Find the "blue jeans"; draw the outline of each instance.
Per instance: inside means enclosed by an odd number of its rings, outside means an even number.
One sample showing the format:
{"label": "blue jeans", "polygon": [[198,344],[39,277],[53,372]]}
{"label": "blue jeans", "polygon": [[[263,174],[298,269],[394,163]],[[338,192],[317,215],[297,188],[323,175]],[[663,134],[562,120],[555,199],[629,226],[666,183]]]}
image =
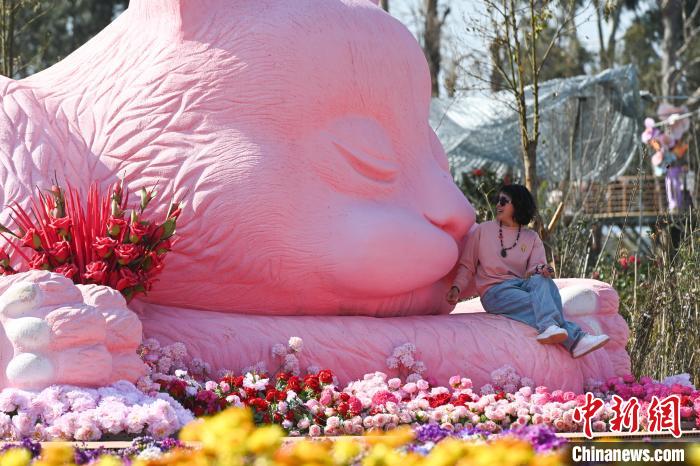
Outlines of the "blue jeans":
{"label": "blue jeans", "polygon": [[558,288],[552,279],[536,274],[527,279],[515,278],[493,285],[479,298],[486,312],[493,314],[499,314],[526,324],[536,329],[541,333],[553,324],[567,330],[568,338],[561,344],[570,352],[578,342],[585,334],[578,325],[565,319],[563,315],[561,298]]}

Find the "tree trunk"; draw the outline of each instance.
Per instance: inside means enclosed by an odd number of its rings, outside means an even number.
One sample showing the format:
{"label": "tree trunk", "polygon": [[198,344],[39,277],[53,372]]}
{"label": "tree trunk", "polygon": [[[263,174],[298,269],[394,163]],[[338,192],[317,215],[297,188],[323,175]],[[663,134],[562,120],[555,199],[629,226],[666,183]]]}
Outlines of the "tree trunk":
{"label": "tree trunk", "polygon": [[[682,0],[659,0],[659,5],[662,15],[663,36],[661,47],[661,90],[663,96],[673,96],[677,94],[676,82],[679,71],[676,66],[678,58],[676,52],[680,46],[682,39],[682,27],[683,23],[682,14],[682,9],[683,5]],[[664,97],[664,101],[668,102],[668,98]]]}
{"label": "tree trunk", "polygon": [[523,159],[524,165],[525,185],[535,198],[537,195],[537,191],[538,185],[537,178],[536,165],[537,141],[534,141],[527,137],[523,142],[523,149],[524,155]]}
{"label": "tree trunk", "polygon": [[431,89],[433,97],[439,97],[440,92],[439,83],[439,75],[441,67],[441,33],[445,18],[449,12],[449,7],[443,14],[442,20],[439,16],[438,11],[438,0],[425,0],[425,16],[423,44],[424,53],[428,62],[431,79]]}

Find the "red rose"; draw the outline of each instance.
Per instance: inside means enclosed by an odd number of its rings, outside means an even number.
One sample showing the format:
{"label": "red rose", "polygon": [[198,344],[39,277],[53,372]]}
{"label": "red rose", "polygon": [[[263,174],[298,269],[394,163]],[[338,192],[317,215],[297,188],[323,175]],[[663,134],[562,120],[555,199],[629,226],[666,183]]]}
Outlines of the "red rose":
{"label": "red rose", "polygon": [[72,225],[72,220],[68,217],[64,217],[60,218],[52,218],[48,225],[57,232],[61,234],[67,234],[69,229]]}
{"label": "red rose", "polygon": [[93,243],[93,247],[95,251],[100,258],[108,258],[111,254],[113,249],[118,243],[115,239],[108,237],[96,237]]}
{"label": "red rose", "polygon": [[36,230],[31,227],[25,234],[21,240],[22,245],[33,249],[38,250],[41,248],[41,238]]}
{"label": "red rose", "polygon": [[622,257],[619,259],[619,263],[620,265],[623,269],[627,269],[628,268],[628,264],[627,259],[628,258]]}
{"label": "red rose", "polygon": [[115,237],[119,235],[122,230],[126,227],[126,222],[124,219],[116,218],[111,216],[107,221],[107,232],[110,236]]}
{"label": "red rose", "polygon": [[447,393],[443,393],[437,395],[433,397],[428,397],[429,403],[431,408],[436,408],[443,405],[448,404],[451,398],[451,395]]}
{"label": "red rose", "polygon": [[360,414],[363,408],[362,403],[357,397],[351,397],[348,401],[349,406],[350,410],[350,414],[353,416],[356,416]]}
{"label": "red rose", "polygon": [[321,383],[326,384],[331,384],[333,380],[333,376],[331,371],[329,370],[323,370],[318,373],[318,377]]}
{"label": "red rose", "polygon": [[277,394],[275,389],[270,389],[266,394],[265,399],[269,402],[274,402],[276,399],[277,398]]}
{"label": "red rose", "polygon": [[311,375],[307,375],[304,380],[304,384],[305,388],[309,388],[315,391],[319,391],[320,389],[320,382],[318,377]]}
{"label": "red rose", "polygon": [[70,245],[67,241],[63,240],[55,243],[49,251],[49,253],[59,264],[63,264],[71,255],[71,250]]}
{"label": "red rose", "polygon": [[53,270],[55,272],[63,275],[70,279],[72,279],[78,272],[78,268],[74,264],[69,263],[61,265]]}
{"label": "red rose", "polygon": [[50,270],[49,257],[44,253],[36,253],[32,258],[29,263],[29,267],[33,269],[46,270]]}
{"label": "red rose", "polygon": [[387,402],[391,402],[398,403],[399,400],[391,393],[387,391],[380,391],[375,393],[372,399],[372,406],[384,406]]}
{"label": "red rose", "polygon": [[301,385],[298,377],[296,376],[291,376],[288,381],[287,386],[288,389],[293,391],[298,392],[301,390]]}
{"label": "red rose", "polygon": [[159,256],[155,251],[148,252],[147,258],[146,265],[145,269],[150,273],[148,274],[154,275],[162,271],[164,264],[163,257]]}
{"label": "red rose", "polygon": [[350,400],[350,396],[348,393],[342,392],[341,392],[339,396],[341,402],[347,402]]}
{"label": "red rose", "polygon": [[458,396],[457,400],[452,403],[456,406],[465,406],[466,402],[471,402],[474,400],[473,399],[469,394],[463,393]]}
{"label": "red rose", "polygon": [[119,271],[119,280],[117,281],[116,288],[119,291],[135,286],[139,283],[139,278],[137,274],[136,274],[128,268],[121,268]]}
{"label": "red rose", "polygon": [[86,279],[92,281],[97,284],[104,284],[107,273],[108,264],[103,261],[93,261],[86,266],[86,272],[82,275]]}
{"label": "red rose", "polygon": [[344,416],[346,415],[350,408],[349,403],[345,402],[343,402],[338,405],[338,409],[337,407],[339,413]]}
{"label": "red rose", "polygon": [[139,221],[131,223],[130,228],[130,240],[135,243],[139,241],[143,237],[148,234],[150,228],[147,222],[142,222]]}
{"label": "red rose", "polygon": [[116,246],[114,250],[119,264],[124,265],[128,264],[134,260],[139,256],[141,251],[139,247],[133,244],[121,244]]}
{"label": "red rose", "polygon": [[0,267],[9,267],[9,263],[10,259],[9,256],[6,251],[2,250],[0,250]]}
{"label": "red rose", "polygon": [[483,172],[482,170],[477,168],[478,169],[474,169],[472,173],[473,173],[473,175],[478,177],[483,176]]}

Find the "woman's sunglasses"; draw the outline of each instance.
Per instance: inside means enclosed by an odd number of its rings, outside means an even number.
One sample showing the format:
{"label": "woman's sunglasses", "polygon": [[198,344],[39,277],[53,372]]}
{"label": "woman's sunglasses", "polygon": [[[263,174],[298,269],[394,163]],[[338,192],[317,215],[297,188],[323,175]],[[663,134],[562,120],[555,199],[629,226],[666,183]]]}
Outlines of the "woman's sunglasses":
{"label": "woman's sunglasses", "polygon": [[510,201],[510,200],[505,197],[501,196],[496,199],[494,199],[494,205],[497,205],[504,206],[512,201]]}

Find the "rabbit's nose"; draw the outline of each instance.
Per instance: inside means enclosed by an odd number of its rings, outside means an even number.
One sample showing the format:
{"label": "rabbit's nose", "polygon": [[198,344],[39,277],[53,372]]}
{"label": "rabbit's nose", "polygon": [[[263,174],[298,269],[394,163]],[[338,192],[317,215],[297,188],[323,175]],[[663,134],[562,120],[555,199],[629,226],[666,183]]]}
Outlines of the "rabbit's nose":
{"label": "rabbit's nose", "polygon": [[423,194],[423,214],[430,222],[452,236],[456,241],[460,241],[475,221],[475,211],[469,202],[455,184],[448,173],[436,168],[427,173],[428,178],[424,183],[425,188]]}

